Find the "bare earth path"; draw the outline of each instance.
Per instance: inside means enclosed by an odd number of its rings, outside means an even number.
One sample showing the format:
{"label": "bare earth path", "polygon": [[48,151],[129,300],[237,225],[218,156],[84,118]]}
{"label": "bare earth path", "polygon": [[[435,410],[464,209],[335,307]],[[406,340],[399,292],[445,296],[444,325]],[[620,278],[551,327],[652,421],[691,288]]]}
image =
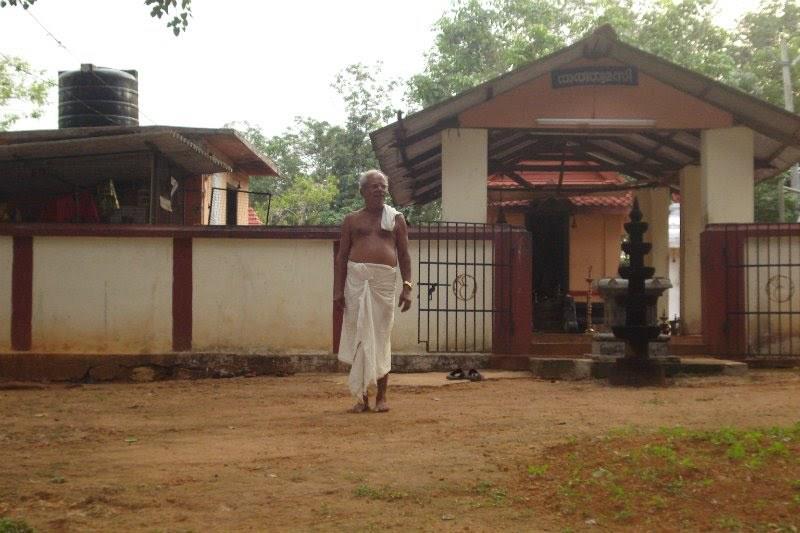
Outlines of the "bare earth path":
{"label": "bare earth path", "polygon": [[554,383],[527,378],[441,386],[390,386],[391,413],[354,415],[343,413],[352,404],[339,375],[302,375],[291,377],[47,387],[41,390],[0,390],[0,516],[22,518],[38,531],[118,531],[345,530],[560,531],[563,525],[542,506],[513,492],[521,471],[548,445],[602,433],[621,427],[655,428],[678,425],[700,429],[789,425],[800,421],[800,373],[796,371],[752,371],[748,377],[679,379],[670,389],[615,390],[598,381]]}

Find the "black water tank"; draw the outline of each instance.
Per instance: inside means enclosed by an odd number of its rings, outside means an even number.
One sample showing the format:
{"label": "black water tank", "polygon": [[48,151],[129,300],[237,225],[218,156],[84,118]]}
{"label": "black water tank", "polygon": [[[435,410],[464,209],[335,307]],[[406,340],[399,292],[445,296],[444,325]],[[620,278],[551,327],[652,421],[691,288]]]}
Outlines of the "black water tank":
{"label": "black water tank", "polygon": [[119,70],[99,67],[89,64],[83,64],[80,71],[67,71],[59,72],[59,128],[106,126],[138,126],[138,75],[136,70]]}

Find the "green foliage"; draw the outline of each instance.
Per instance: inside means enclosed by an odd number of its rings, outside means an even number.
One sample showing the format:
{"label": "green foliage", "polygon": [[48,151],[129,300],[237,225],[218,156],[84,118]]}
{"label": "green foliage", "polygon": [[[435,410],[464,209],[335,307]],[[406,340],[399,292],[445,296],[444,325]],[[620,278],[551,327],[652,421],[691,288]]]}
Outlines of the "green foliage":
{"label": "green foliage", "polygon": [[0,131],[5,131],[21,118],[38,118],[41,114],[44,106],[47,102],[47,92],[50,87],[54,86],[54,82],[42,79],[43,72],[34,72],[27,62],[19,58],[0,54]]}
{"label": "green foliage", "polygon": [[145,5],[151,7],[151,17],[161,18],[169,14],[171,8],[174,8],[173,15],[171,19],[167,22],[167,27],[172,29],[175,36],[178,36],[182,31],[186,31],[188,24],[188,20],[191,16],[191,0],[180,0],[180,8],[177,0],[145,0]]}
{"label": "green foliage", "polygon": [[735,35],[713,23],[714,0],[650,0],[635,3],[631,0],[577,0],[569,2],[557,2],[550,0],[459,0],[435,25],[437,36],[432,50],[426,54],[425,71],[411,78],[408,89],[410,102],[425,107],[555,51],[582,37],[588,32],[603,24],[611,24],[623,40],[645,50],[720,80],[731,80],[738,68],[731,54]]}
{"label": "green foliage", "polygon": [[[733,82],[746,92],[784,108],[782,73],[779,39],[783,37],[787,42],[790,60],[800,55],[800,36],[797,31],[800,26],[800,4],[791,0],[763,0],[758,9],[745,15],[741,20],[737,29],[737,39],[733,51],[737,67]],[[800,94],[800,84],[794,83],[794,102]],[[794,80],[798,72],[798,66],[793,66],[791,69]]]}
{"label": "green foliage", "polygon": [[[176,37],[187,29],[190,17],[192,12],[191,5],[192,0],[144,0],[144,4],[150,8],[151,17],[162,19],[165,15],[169,17],[171,9],[172,11],[172,17],[168,18],[167,27],[171,29]],[[9,6],[14,7],[20,7],[27,10],[38,0],[0,0],[0,8]]]}
{"label": "green foliage", "polygon": [[[346,213],[361,208],[362,204],[357,184],[357,176],[365,170],[378,167],[368,134],[388,122],[394,114],[391,102],[396,83],[381,83],[381,64],[370,67],[362,64],[354,64],[347,67],[337,75],[332,85],[343,100],[345,111],[345,124],[337,125],[307,117],[296,117],[294,125],[279,135],[268,137],[257,127],[247,123],[229,125],[241,129],[245,137],[253,146],[273,159],[282,175],[277,178],[252,178],[250,190],[274,193],[269,224],[339,224]],[[402,209],[408,221],[437,219],[442,209],[437,201],[426,206],[414,206]]]}
{"label": "green foliage", "polygon": [[[778,183],[785,183],[786,177],[785,173],[759,183],[755,186],[755,222],[778,222]],[[784,196],[785,214],[785,222],[790,222],[797,221],[800,214],[800,205],[797,194],[786,192]]]}
{"label": "green foliage", "polygon": [[0,533],[33,533],[34,530],[24,521],[10,518],[0,517]]}
{"label": "green foliage", "polygon": [[[270,224],[301,225],[320,225],[335,224],[339,222],[339,214],[331,208],[338,194],[338,189],[333,178],[326,181],[318,182],[307,176],[297,176],[288,189],[284,190],[282,194],[275,196],[272,202],[270,218]],[[264,214],[259,211],[259,215],[263,220]],[[256,207],[257,213],[260,208]]]}

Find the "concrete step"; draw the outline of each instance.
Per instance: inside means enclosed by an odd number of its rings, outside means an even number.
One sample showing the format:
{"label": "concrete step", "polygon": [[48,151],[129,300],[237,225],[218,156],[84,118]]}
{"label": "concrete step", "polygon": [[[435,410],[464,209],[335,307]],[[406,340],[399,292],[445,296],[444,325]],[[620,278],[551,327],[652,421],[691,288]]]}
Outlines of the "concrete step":
{"label": "concrete step", "polygon": [[[614,362],[609,360],[602,361],[585,358],[543,358],[531,357],[529,361],[531,373],[536,377],[543,379],[564,380],[578,380],[591,378],[600,379],[607,378]],[[706,376],[713,375],[741,376],[746,374],[748,370],[748,365],[744,363],[710,358],[686,358],[678,361],[664,362],[664,367],[667,378],[682,375]]]}
{"label": "concrete step", "polygon": [[670,354],[681,356],[688,356],[707,355],[709,352],[709,348],[701,335],[691,335],[687,336],[676,336],[671,338],[669,344],[669,350]]}
{"label": "concrete step", "polygon": [[[584,356],[591,353],[591,336],[580,334],[538,333],[533,335],[530,346],[529,355],[533,356],[562,358],[567,357]],[[679,356],[708,356],[709,350],[702,336],[696,335],[694,336],[681,336],[671,338],[669,344],[669,354]]]}
{"label": "concrete step", "polygon": [[582,356],[591,352],[591,336],[588,335],[559,333],[533,333],[529,351],[531,356],[563,357],[576,356]]}
{"label": "concrete step", "polygon": [[591,342],[561,342],[547,343],[541,342],[535,343],[531,343],[529,353],[533,356],[551,356],[555,357],[562,356],[580,356],[591,353]]}

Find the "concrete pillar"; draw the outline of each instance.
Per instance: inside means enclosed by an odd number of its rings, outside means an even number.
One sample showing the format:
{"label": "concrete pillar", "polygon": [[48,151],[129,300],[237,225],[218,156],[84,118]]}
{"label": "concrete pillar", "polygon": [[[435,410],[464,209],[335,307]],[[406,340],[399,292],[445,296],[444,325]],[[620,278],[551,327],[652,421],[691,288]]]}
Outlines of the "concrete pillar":
{"label": "concrete pillar", "polygon": [[701,291],[700,235],[705,227],[701,189],[702,172],[699,166],[687,166],[682,169],[680,173],[681,207],[680,214],[680,311],[684,332],[688,334],[698,334],[702,333]]}
{"label": "concrete pillar", "polygon": [[703,220],[704,224],[724,223],[752,223],[754,219],[754,141],[752,129],[744,127],[734,127],[721,129],[703,130],[701,136],[701,190],[704,216]]}
{"label": "concrete pillar", "polygon": [[[644,236],[646,241],[652,243],[652,251],[645,257],[646,265],[655,267],[655,277],[669,277],[669,263],[670,259],[669,246],[669,206],[671,202],[671,193],[668,187],[640,190],[636,194],[643,216],[643,220],[649,224],[648,229]],[[673,311],[668,308],[668,297],[666,293],[659,298],[656,310],[659,318],[664,311],[668,314]]]}
{"label": "concrete pillar", "polygon": [[442,133],[442,220],[447,221],[484,223],[487,221],[488,190],[488,131],[484,129],[460,129],[446,129]]}

